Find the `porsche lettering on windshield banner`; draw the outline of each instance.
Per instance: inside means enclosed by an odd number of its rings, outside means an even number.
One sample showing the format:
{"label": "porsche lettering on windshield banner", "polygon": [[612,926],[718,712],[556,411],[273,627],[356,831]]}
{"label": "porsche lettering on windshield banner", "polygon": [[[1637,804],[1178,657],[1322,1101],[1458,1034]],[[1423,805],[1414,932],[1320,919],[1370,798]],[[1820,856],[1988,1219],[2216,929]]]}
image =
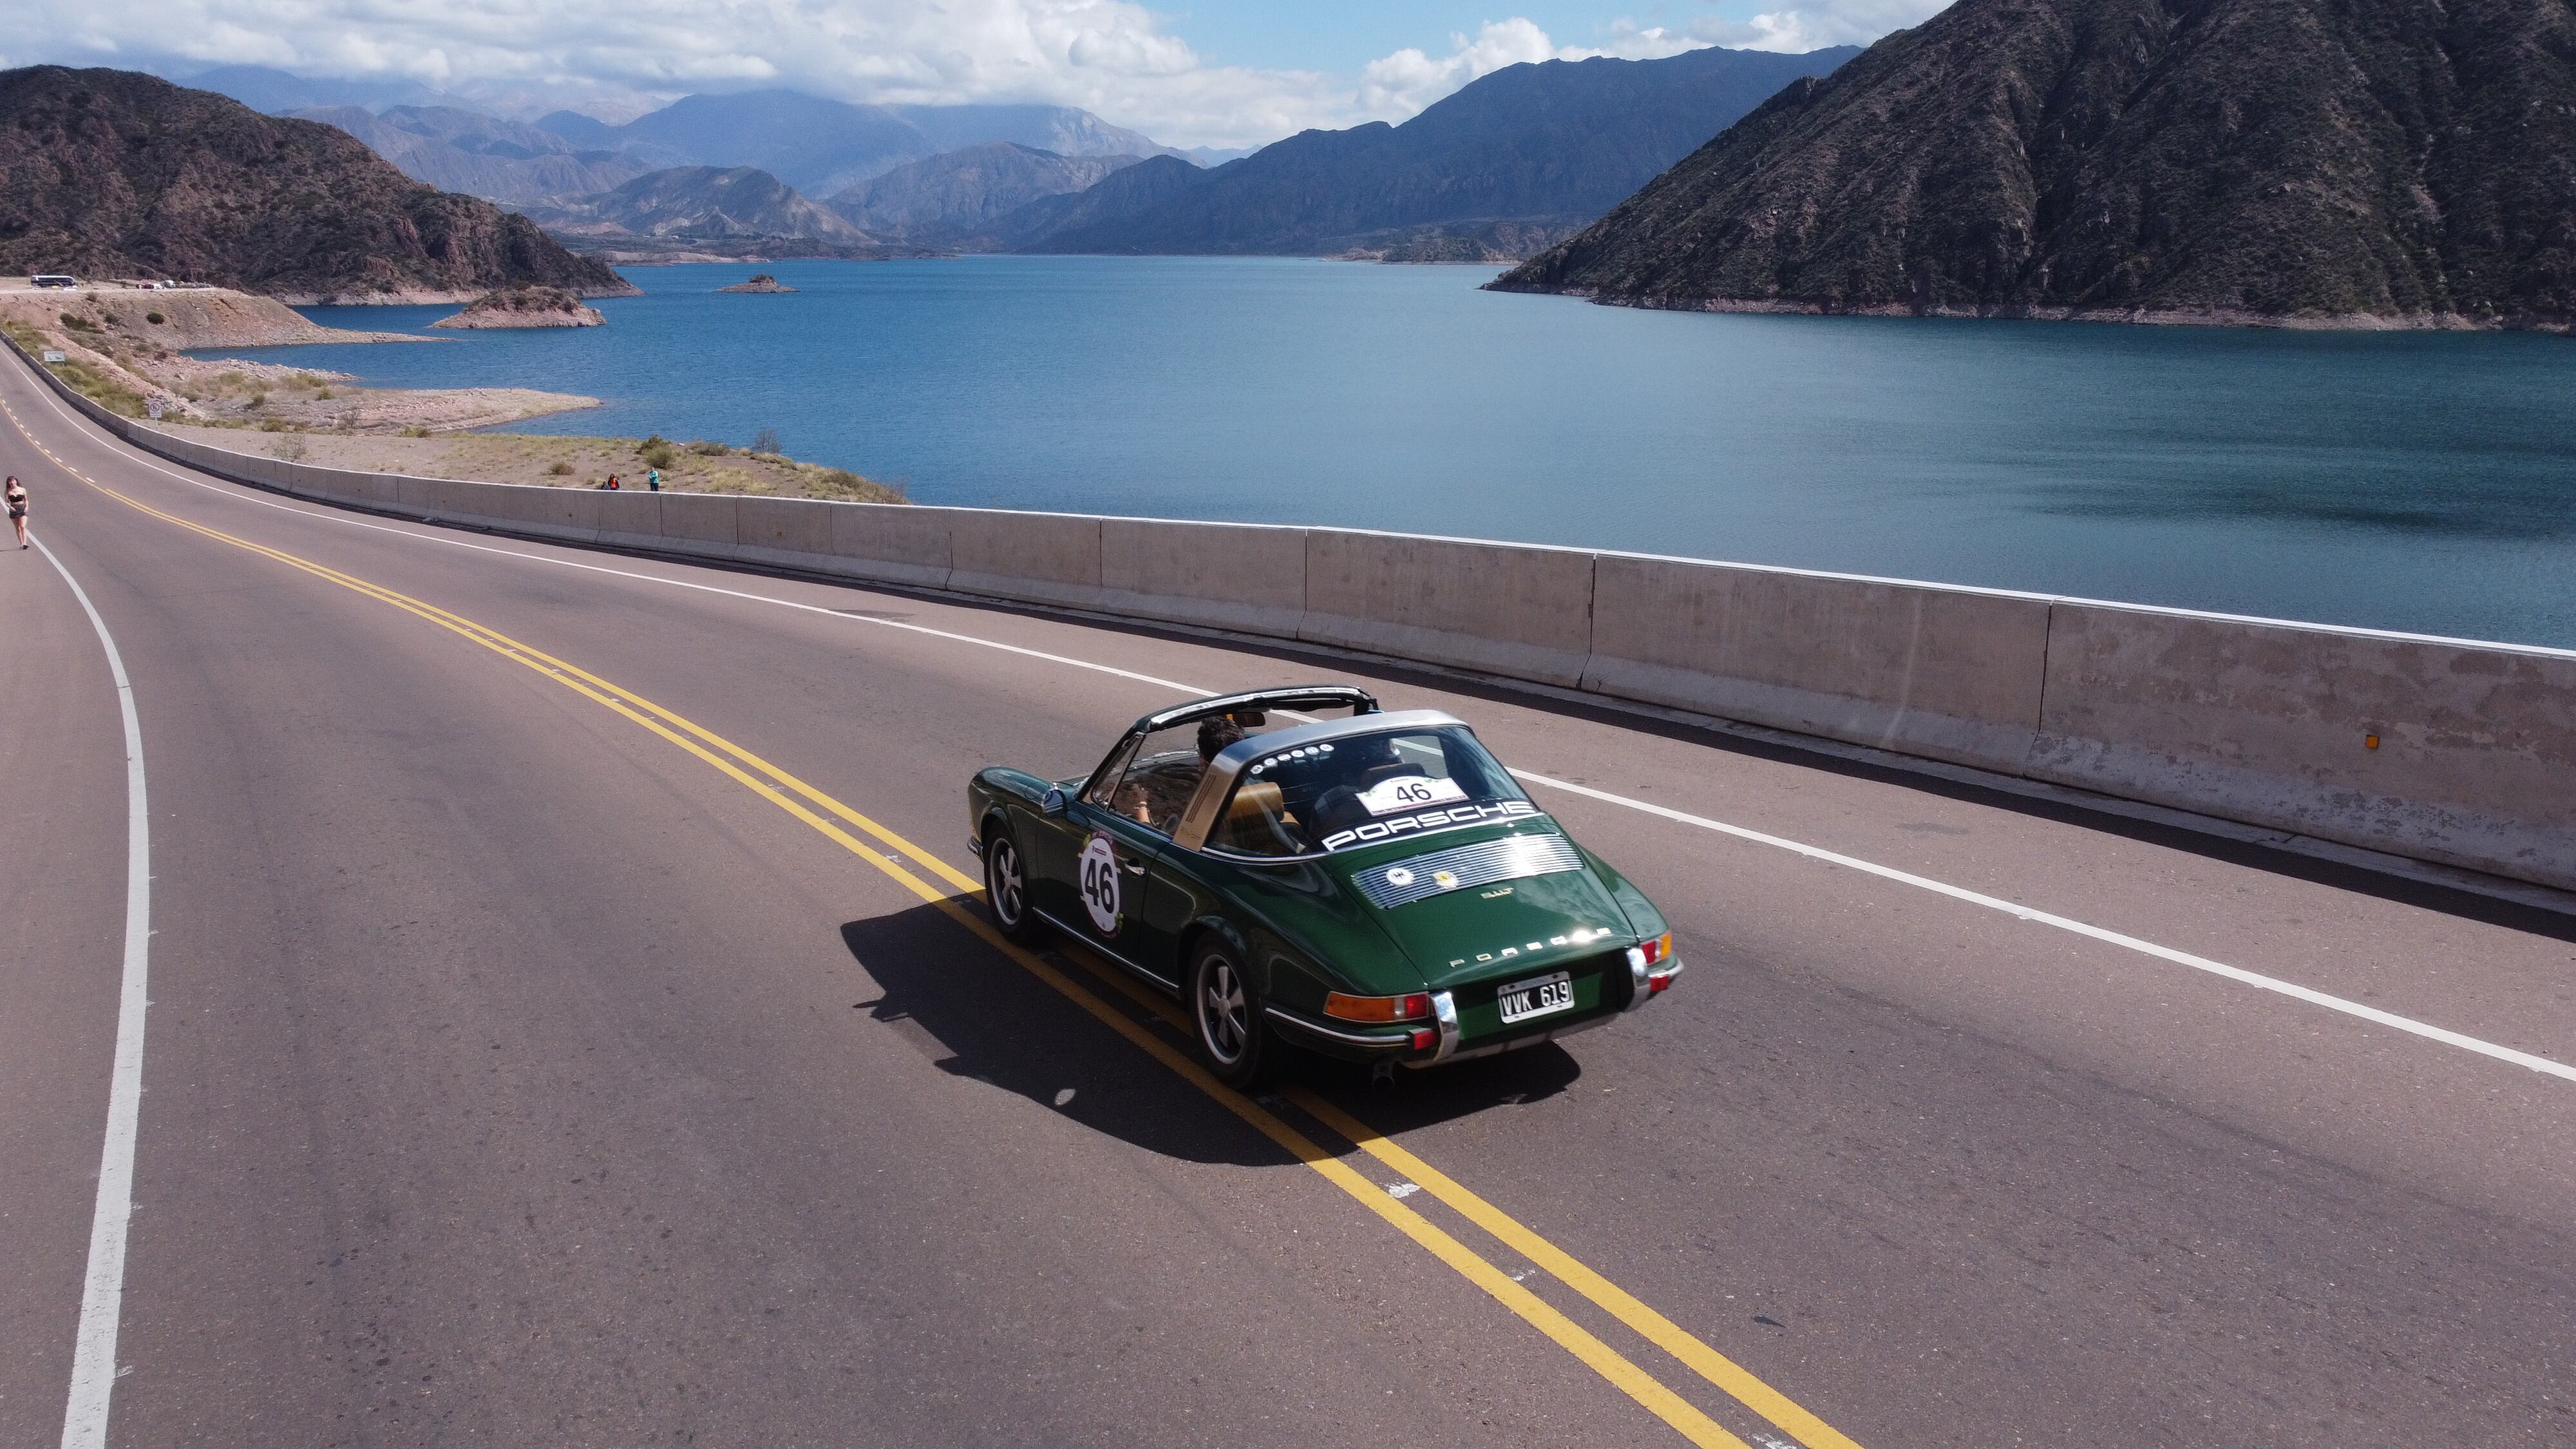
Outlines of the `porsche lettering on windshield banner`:
{"label": "porsche lettering on windshield banner", "polygon": [[1534,817],[1540,813],[1536,805],[1524,800],[1508,800],[1482,804],[1470,804],[1370,822],[1326,836],[1321,845],[1329,852],[1358,844],[1371,844],[1399,837],[1449,829],[1490,821]]}

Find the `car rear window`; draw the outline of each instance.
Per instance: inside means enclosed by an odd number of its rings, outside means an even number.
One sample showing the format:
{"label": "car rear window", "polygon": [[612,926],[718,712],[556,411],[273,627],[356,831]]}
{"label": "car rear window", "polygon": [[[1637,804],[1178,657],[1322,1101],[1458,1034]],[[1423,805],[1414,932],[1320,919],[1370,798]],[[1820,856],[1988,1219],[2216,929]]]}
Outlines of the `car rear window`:
{"label": "car rear window", "polygon": [[1510,776],[1466,729],[1452,726],[1347,737],[1259,756],[1246,766],[1207,837],[1209,847],[1237,854],[1270,857],[1308,854],[1538,812]]}

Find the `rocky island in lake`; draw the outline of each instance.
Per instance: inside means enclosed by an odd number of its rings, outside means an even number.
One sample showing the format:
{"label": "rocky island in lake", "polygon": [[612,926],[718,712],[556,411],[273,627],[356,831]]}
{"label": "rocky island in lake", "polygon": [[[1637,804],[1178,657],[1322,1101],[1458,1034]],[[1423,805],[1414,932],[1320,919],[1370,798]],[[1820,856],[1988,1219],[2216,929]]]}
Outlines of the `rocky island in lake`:
{"label": "rocky island in lake", "polygon": [[718,292],[731,293],[785,294],[795,292],[799,289],[781,284],[773,274],[762,273],[754,275],[748,281],[719,288]]}
{"label": "rocky island in lake", "polygon": [[482,329],[604,326],[606,319],[602,313],[559,288],[532,286],[493,292],[474,301],[462,311],[432,323],[432,327],[448,329]]}

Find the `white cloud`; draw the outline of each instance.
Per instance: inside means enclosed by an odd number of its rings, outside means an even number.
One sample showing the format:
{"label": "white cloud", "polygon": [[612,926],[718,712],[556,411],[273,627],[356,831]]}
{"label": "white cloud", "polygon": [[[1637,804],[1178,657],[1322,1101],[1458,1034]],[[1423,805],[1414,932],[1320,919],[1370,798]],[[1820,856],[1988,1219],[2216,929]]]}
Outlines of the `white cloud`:
{"label": "white cloud", "polygon": [[1737,23],[1704,21],[1680,29],[1613,24],[1599,47],[1560,46],[1527,18],[1489,23],[1438,57],[1410,48],[1369,63],[1359,77],[1206,63],[1150,10],[1129,0],[20,0],[11,51],[66,63],[127,64],[154,60],[166,69],[252,63],[321,78],[409,80],[518,113],[581,105],[605,115],[631,114],[692,91],[779,86],[848,100],[893,103],[1036,101],[1078,106],[1172,144],[1256,145],[1305,128],[1406,118],[1478,77],[1516,62],[1610,54],[1642,59],[1718,42],[1798,50],[1921,17],[1936,0],[1822,0]]}
{"label": "white cloud", "polygon": [[1952,0],[1824,0],[1756,14],[1741,22],[1708,18],[1684,27],[1694,43],[1793,53],[1846,44],[1866,45],[1894,30],[1918,24],[1948,7]]}
{"label": "white cloud", "polygon": [[1514,64],[1611,56],[1626,59],[1660,58],[1715,43],[1662,27],[1643,28],[1623,19],[1610,25],[1606,44],[1598,46],[1558,46],[1540,27],[1523,17],[1485,24],[1474,37],[1453,33],[1449,55],[1434,59],[1419,48],[1408,48],[1369,63],[1363,68],[1358,100],[1361,110],[1373,117],[1394,120],[1408,117],[1478,78]]}

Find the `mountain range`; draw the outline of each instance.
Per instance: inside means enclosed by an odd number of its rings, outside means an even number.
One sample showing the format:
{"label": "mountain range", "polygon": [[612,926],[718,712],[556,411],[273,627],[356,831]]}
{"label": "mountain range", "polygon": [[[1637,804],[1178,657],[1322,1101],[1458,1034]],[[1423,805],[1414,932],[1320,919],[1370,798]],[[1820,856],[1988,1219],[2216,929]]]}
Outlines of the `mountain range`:
{"label": "mountain range", "polygon": [[678,167],[649,172],[598,195],[573,202],[530,206],[526,214],[543,226],[566,235],[714,238],[788,238],[825,241],[858,248],[872,245],[872,238],[851,222],[812,201],[767,172],[747,167]]}
{"label": "mountain range", "polygon": [[1142,158],[1132,155],[1069,155],[1006,141],[994,141],[905,164],[828,199],[828,204],[865,230],[880,237],[937,242],[982,236],[1004,217],[1041,198],[1084,192],[1116,171],[1137,164]]}
{"label": "mountain range", "polygon": [[759,167],[812,197],[837,194],[896,167],[962,148],[1001,140],[1069,156],[1163,154],[1167,149],[1138,133],[1110,125],[1084,110],[1038,105],[888,106],[852,104],[778,89],[719,95],[693,95],[623,125],[612,126],[569,112],[550,113],[535,124],[586,150],[642,150],[671,164]]}
{"label": "mountain range", "polygon": [[42,66],[0,72],[0,271],[49,271],[194,280],[286,297],[362,300],[403,295],[472,296],[504,286],[542,284],[590,295],[621,295],[635,290],[608,267],[570,254],[531,222],[475,197],[445,193],[410,178],[346,132],[316,122],[266,116],[230,99],[134,72]]}
{"label": "mountain range", "polygon": [[681,156],[642,146],[621,150],[582,147],[551,131],[452,107],[399,105],[375,114],[357,105],[297,109],[291,115],[332,125],[350,133],[412,177],[440,188],[506,203],[528,203],[604,192],[656,169],[686,163]]}
{"label": "mountain range", "polygon": [[2576,11],[2564,0],[2075,0],[1964,0],[1919,27],[1890,35],[1832,77],[1789,88],[1574,237],[1493,284],[1665,307],[2340,322],[2364,318],[2473,326],[2576,319]]}
{"label": "mountain range", "polygon": [[1858,50],[1840,46],[1794,56],[1711,47],[1657,60],[1594,59],[1514,65],[1482,77],[1397,127],[1378,122],[1346,130],[1304,132],[1208,172],[1139,209],[1096,212],[1023,245],[1050,252],[1312,254],[1447,234],[1489,233],[1498,222],[1561,233],[1590,221],[1795,79],[1828,74]]}

